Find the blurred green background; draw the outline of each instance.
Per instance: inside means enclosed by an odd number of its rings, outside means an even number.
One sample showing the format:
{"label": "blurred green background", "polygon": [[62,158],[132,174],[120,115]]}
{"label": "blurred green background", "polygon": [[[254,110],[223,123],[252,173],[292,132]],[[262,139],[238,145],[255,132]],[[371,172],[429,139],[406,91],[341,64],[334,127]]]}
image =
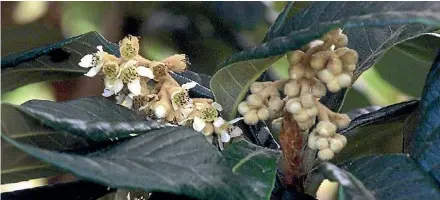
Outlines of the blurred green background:
{"label": "blurred green background", "polygon": [[[220,63],[232,54],[261,43],[265,33],[287,2],[1,2],[1,31],[2,41],[1,50],[2,56],[27,50],[91,31],[97,31],[110,41],[117,42],[128,34],[141,36],[141,54],[150,59],[161,59],[176,53],[184,53],[188,55],[192,64],[190,69],[197,72],[212,75]],[[348,94],[343,108],[344,112],[355,108],[373,105],[383,106],[420,97],[425,78],[440,42],[437,34],[423,36],[401,44],[389,50],[381,61],[361,76]],[[2,101],[19,104],[31,99],[66,100],[89,95],[99,95],[101,91],[99,80],[83,78],[52,83],[45,82],[32,84],[2,95]],[[286,59],[282,59],[271,68],[275,76],[286,77],[288,65]],[[292,14],[307,6],[310,2],[295,2]]]}

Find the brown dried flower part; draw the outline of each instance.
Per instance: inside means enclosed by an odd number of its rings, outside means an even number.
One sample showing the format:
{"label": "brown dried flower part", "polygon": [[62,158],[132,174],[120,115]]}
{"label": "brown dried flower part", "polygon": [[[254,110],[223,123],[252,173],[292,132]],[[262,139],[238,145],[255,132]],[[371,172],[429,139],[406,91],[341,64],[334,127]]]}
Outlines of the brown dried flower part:
{"label": "brown dried flower part", "polygon": [[168,70],[164,63],[156,61],[152,61],[149,66],[151,70],[152,70],[154,75],[154,79],[157,81],[162,81],[166,78],[168,74]]}
{"label": "brown dried flower part", "polygon": [[164,60],[163,61],[168,69],[175,72],[184,72],[190,64],[186,55],[184,54],[176,54],[172,56],[171,56]]}
{"label": "brown dried flower part", "polygon": [[134,36],[129,35],[119,42],[120,50],[119,48],[122,57],[127,60],[134,59],[139,53],[139,38]]}

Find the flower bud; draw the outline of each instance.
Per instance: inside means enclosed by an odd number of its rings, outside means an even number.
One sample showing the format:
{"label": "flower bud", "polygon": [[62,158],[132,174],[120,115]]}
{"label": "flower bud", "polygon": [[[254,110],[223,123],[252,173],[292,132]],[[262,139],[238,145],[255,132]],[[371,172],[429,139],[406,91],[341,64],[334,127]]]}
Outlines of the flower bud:
{"label": "flower bud", "polygon": [[315,106],[312,107],[307,109],[306,110],[307,114],[311,117],[316,117],[318,114],[318,108]]}
{"label": "flower bud", "polygon": [[255,107],[259,107],[263,105],[263,101],[261,97],[257,94],[252,94],[247,97],[247,102],[249,106]]}
{"label": "flower bud", "polygon": [[269,111],[266,106],[262,106],[264,107],[259,108],[257,112],[258,118],[261,120],[267,120],[269,117],[270,116]]}
{"label": "flower bud", "polygon": [[154,111],[157,118],[165,118],[170,113],[171,107],[170,103],[165,99],[160,99],[162,100],[157,101],[154,106]]}
{"label": "flower bud", "polygon": [[268,107],[273,110],[276,111],[281,111],[284,105],[284,101],[282,100],[278,97],[279,98],[272,98],[268,103]]}
{"label": "flower bud", "polygon": [[329,51],[321,51],[316,53],[311,56],[310,64],[311,68],[315,69],[316,70],[320,70],[326,67],[326,65],[328,61],[331,57],[333,54],[333,52]]}
{"label": "flower bud", "polygon": [[301,130],[306,130],[308,129],[313,125],[308,122],[311,120],[308,120],[308,121],[300,123],[298,123],[299,126]]}
{"label": "flower bud", "polygon": [[348,39],[347,35],[343,34],[340,34],[337,39],[334,45],[335,45],[336,48],[344,47],[347,46],[348,42]]}
{"label": "flower bud", "polygon": [[357,63],[358,59],[358,54],[355,50],[351,49],[347,50],[344,54],[340,56],[340,58],[344,65],[355,65]]}
{"label": "flower bud", "polygon": [[347,128],[349,125],[351,121],[348,115],[346,114],[339,114],[338,113],[337,118],[334,119],[334,121],[339,129]]}
{"label": "flower bud", "polygon": [[330,58],[326,66],[327,69],[335,75],[340,74],[342,71],[342,63],[340,59],[336,57],[331,57],[333,58]]}
{"label": "flower bud", "polygon": [[313,150],[318,150],[316,143],[317,141],[317,137],[313,134],[311,133],[308,138],[308,147]]}
{"label": "flower bud", "polygon": [[347,140],[345,136],[340,134],[336,134],[333,136],[333,140],[334,139],[338,140],[342,142],[343,146],[346,146],[347,142]]}
{"label": "flower bud", "polygon": [[334,135],[336,131],[336,126],[332,123],[329,121],[323,120],[325,121],[320,121],[317,125],[316,130],[319,134],[319,135],[327,137],[330,136]]}
{"label": "flower bud", "polygon": [[300,102],[298,101],[293,100],[295,99],[289,99],[286,103],[286,109],[289,113],[294,114],[292,115],[298,114],[302,112],[302,106]]}
{"label": "flower bud", "polygon": [[345,65],[344,63],[343,68],[344,70],[348,72],[351,72],[355,71],[356,67],[356,65],[355,64],[351,65]]}
{"label": "flower bud", "polygon": [[320,98],[324,96],[325,96],[326,92],[326,87],[322,82],[318,81],[316,81],[314,85],[312,87],[312,92],[313,96],[317,97],[315,98]]}
{"label": "flower bud", "polygon": [[186,55],[184,54],[176,54],[174,55],[169,57],[163,61],[168,68],[169,69],[172,71],[180,73],[180,72],[184,72],[187,68],[188,65],[190,64]]}
{"label": "flower bud", "polygon": [[323,149],[318,151],[318,158],[325,161],[327,160],[331,160],[334,156],[334,152],[331,149],[327,148],[328,149]]}
{"label": "flower bud", "polygon": [[139,39],[136,37],[129,35],[119,42],[119,44],[120,48],[119,48],[121,56],[125,59],[128,60],[135,58],[138,55],[139,51]]}
{"label": "flower bud", "polygon": [[299,113],[300,114],[294,115],[295,122],[296,120],[298,123],[302,123],[305,122],[311,118],[308,115],[306,111],[303,111]]}
{"label": "flower bud", "polygon": [[290,97],[295,97],[299,94],[300,90],[300,86],[296,80],[292,80],[288,82],[287,82],[284,87],[284,94]]}
{"label": "flower bud", "polygon": [[343,149],[344,145],[340,140],[334,139],[330,139],[330,148],[334,153],[338,153]]}
{"label": "flower bud", "polygon": [[304,52],[299,50],[294,50],[296,51],[288,52],[287,57],[288,60],[290,64],[295,64],[301,62],[302,58],[303,58],[305,53]]}
{"label": "flower bud", "polygon": [[349,49],[350,48],[344,47],[340,47],[342,48],[338,48],[333,52],[339,57],[345,54]]}
{"label": "flower bud", "polygon": [[306,52],[312,48],[322,45],[325,42],[321,40],[314,40],[310,42],[302,47],[300,48],[305,52]]}
{"label": "flower bud", "polygon": [[335,76],[328,70],[330,69],[324,69],[320,71],[319,70],[317,74],[319,79],[323,82],[326,83],[328,83],[334,80],[335,78]]}
{"label": "flower bud", "polygon": [[251,93],[254,94],[260,93],[264,88],[265,88],[263,83],[259,82],[255,82],[251,84],[250,89]]}
{"label": "flower bud", "polygon": [[304,75],[305,71],[304,70],[305,67],[300,63],[296,63],[298,64],[291,65],[289,69],[289,77],[294,80],[296,80],[301,79]]}
{"label": "flower bud", "polygon": [[329,146],[329,141],[325,138],[318,138],[316,141],[316,146],[319,150],[323,150],[324,149],[329,148],[330,144]]}
{"label": "flower bud", "polygon": [[330,92],[334,93],[339,91],[341,90],[341,86],[339,84],[338,79],[335,79],[327,83],[327,88]]}
{"label": "flower bud", "polygon": [[301,104],[306,108],[310,108],[315,106],[315,100],[312,94],[311,93],[307,93],[302,95],[301,94],[300,100],[301,98]]}
{"label": "flower bud", "polygon": [[246,101],[241,102],[238,106],[238,111],[241,115],[245,115],[250,109]]}
{"label": "flower bud", "polygon": [[251,125],[255,125],[257,123],[259,118],[257,114],[257,110],[255,109],[253,109],[251,110],[244,115],[244,119],[243,119],[246,124]]}
{"label": "flower bud", "polygon": [[307,67],[306,69],[305,67],[304,73],[304,77],[309,78],[307,79],[311,79],[315,77],[316,77],[316,72],[312,69]]}
{"label": "flower bud", "polygon": [[341,74],[337,77],[338,83],[341,87],[345,88],[351,86],[352,80],[351,76],[347,75],[349,74],[342,73],[344,74]]}
{"label": "flower bud", "polygon": [[120,68],[117,62],[113,61],[109,61],[105,62],[102,68],[104,75],[109,78],[112,79],[116,78],[119,73],[120,69]]}

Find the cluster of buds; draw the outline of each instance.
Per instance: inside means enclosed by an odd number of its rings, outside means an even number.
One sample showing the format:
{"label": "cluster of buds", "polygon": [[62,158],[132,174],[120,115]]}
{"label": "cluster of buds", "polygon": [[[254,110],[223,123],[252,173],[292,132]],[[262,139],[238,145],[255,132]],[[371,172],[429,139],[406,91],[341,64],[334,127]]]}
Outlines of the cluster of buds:
{"label": "cluster of buds", "polygon": [[238,106],[238,110],[240,114],[244,116],[244,122],[247,124],[252,125],[256,124],[259,120],[267,120],[279,116],[282,112],[284,105],[284,101],[280,97],[279,90],[285,82],[279,81],[276,82],[256,82],[251,84],[250,88],[251,94],[247,97],[246,101],[241,102]]}
{"label": "cluster of buds", "polygon": [[[252,94],[247,97],[246,101],[240,103],[238,107],[239,113],[244,116],[245,123],[250,124],[254,124],[259,120],[275,119],[272,124],[279,125],[280,120],[285,110],[292,115],[303,133],[307,134],[311,132],[308,140],[308,144],[311,149],[319,150],[318,157],[323,160],[329,160],[345,146],[347,142],[344,136],[336,133],[337,129],[346,128],[350,122],[349,116],[333,112],[319,102],[319,99],[325,95],[328,91],[334,93],[351,86],[353,73],[356,68],[358,57],[357,52],[346,47],[348,43],[348,39],[341,29],[335,29],[326,34],[319,40],[315,40],[304,46],[299,50],[292,51],[287,54],[287,59],[290,63],[288,80],[272,82],[253,83],[250,89]],[[318,124],[314,130],[309,131],[318,120]],[[283,93],[281,101],[279,93],[280,89]],[[270,101],[277,102],[271,104]]]}
{"label": "cluster of buds", "polygon": [[215,132],[220,144],[229,142],[231,138],[240,136],[242,133],[241,129],[232,125],[242,118],[227,122],[221,118],[219,111],[223,110],[219,104],[210,99],[200,98],[190,98],[189,94],[189,90],[198,84],[195,82],[191,82],[181,85],[170,75],[170,71],[180,73],[186,70],[189,63],[187,57],[183,54],[177,54],[169,57],[161,61],[153,61],[146,59],[139,55],[139,37],[128,36],[119,42],[119,50],[122,57],[117,57],[108,53],[103,50],[102,46],[97,46],[98,52],[84,56],[79,64],[82,68],[91,68],[85,75],[91,77],[101,74],[104,78],[105,89],[102,95],[106,97],[115,96],[117,103],[135,111],[147,114],[148,118],[154,119],[164,123],[168,123],[176,125],[187,125],[200,132],[212,139]]}

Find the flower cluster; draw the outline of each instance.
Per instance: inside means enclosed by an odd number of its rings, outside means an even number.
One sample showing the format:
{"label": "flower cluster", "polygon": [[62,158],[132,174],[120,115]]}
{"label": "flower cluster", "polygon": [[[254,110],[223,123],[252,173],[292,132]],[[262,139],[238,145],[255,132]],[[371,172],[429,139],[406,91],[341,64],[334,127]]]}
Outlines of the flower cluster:
{"label": "flower cluster", "polygon": [[[290,63],[289,72],[289,79],[280,81],[270,82],[256,82],[251,85],[250,90],[252,94],[247,97],[246,101],[241,102],[238,107],[239,113],[244,116],[244,122],[248,124],[256,124],[258,120],[263,120],[274,119],[272,123],[274,127],[279,127],[281,121],[279,117],[283,116],[284,110],[293,115],[301,130],[306,134],[310,133],[308,140],[308,145],[310,149],[319,150],[318,157],[323,160],[328,160],[334,157],[334,153],[340,152],[347,142],[344,136],[336,133],[337,129],[346,128],[351,121],[347,115],[333,112],[319,102],[319,99],[324,96],[328,91],[334,93],[351,86],[352,82],[353,72],[356,68],[358,57],[357,52],[346,47],[348,43],[348,39],[341,29],[335,29],[326,34],[319,40],[315,40],[304,46],[299,50],[292,51],[287,54],[287,59]],[[310,130],[318,119],[318,123],[315,129],[310,131]],[[284,95],[280,95],[281,90]]]}
{"label": "flower cluster", "polygon": [[117,103],[138,112],[144,112],[149,118],[157,120],[164,123],[170,123],[176,125],[183,125],[191,127],[195,130],[202,133],[206,136],[212,136],[214,132],[220,142],[229,142],[231,138],[240,136],[242,132],[240,128],[232,125],[243,118],[239,118],[228,122],[221,117],[219,112],[222,111],[222,106],[210,99],[198,98],[190,98],[189,94],[189,90],[197,85],[196,81],[180,85],[170,76],[170,72],[185,72],[189,63],[187,57],[183,54],[177,54],[169,57],[161,61],[151,61],[139,55],[139,37],[128,36],[119,42],[119,49],[121,57],[117,57],[108,53],[103,50],[102,46],[98,46],[96,53],[86,55],[81,60],[79,64],[82,68],[91,68],[85,75],[91,77],[98,75],[103,75],[105,88],[102,95],[106,97],[115,96]]}

